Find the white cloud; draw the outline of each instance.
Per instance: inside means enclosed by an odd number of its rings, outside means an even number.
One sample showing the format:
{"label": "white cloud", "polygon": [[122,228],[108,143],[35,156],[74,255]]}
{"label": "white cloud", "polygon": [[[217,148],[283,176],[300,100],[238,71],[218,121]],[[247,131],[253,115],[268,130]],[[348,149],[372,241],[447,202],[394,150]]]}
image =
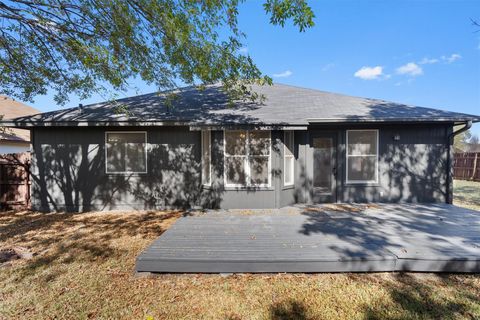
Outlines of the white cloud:
{"label": "white cloud", "polygon": [[325,65],[321,68],[321,71],[327,71],[333,68],[334,66],[335,68],[335,64],[333,63],[329,63]]}
{"label": "white cloud", "polygon": [[243,47],[239,49],[238,48],[238,52],[241,54],[247,54],[248,52],[248,47]]}
{"label": "white cloud", "polygon": [[424,74],[422,68],[415,63],[414,62],[410,62],[397,68],[396,71],[399,74],[403,75],[416,76]]}
{"label": "white cloud", "polygon": [[461,59],[463,57],[460,54],[456,53],[455,53],[448,56],[442,56],[441,59],[447,63],[452,63],[457,60]]}
{"label": "white cloud", "polygon": [[274,74],[273,73],[273,77],[278,78],[285,78],[290,76],[294,73],[289,70],[287,70],[285,71],[280,73]]}
{"label": "white cloud", "polygon": [[395,83],[395,86],[398,86],[409,85],[413,83],[415,79],[413,78],[409,78],[405,81],[400,81]]}
{"label": "white cloud", "polygon": [[364,80],[371,80],[378,79],[383,73],[383,66],[379,66],[371,67],[364,66],[358,70],[354,73],[354,76]]}
{"label": "white cloud", "polygon": [[448,56],[446,56],[444,55],[438,58],[426,58],[426,57],[419,61],[418,64],[422,65],[425,64],[435,64],[441,62],[443,62],[449,64],[454,62],[462,58],[461,54],[455,53]]}
{"label": "white cloud", "polygon": [[424,58],[420,61],[417,63],[422,64],[434,64],[439,62],[439,59],[433,58],[425,58],[427,57]]}

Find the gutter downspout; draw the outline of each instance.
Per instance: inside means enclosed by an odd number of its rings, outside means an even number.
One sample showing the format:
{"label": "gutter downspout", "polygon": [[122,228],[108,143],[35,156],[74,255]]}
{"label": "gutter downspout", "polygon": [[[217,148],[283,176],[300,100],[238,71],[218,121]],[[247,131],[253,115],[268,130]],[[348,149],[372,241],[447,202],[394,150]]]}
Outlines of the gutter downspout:
{"label": "gutter downspout", "polygon": [[446,203],[452,204],[453,200],[453,171],[452,162],[453,154],[452,150],[453,140],[455,136],[470,129],[472,125],[472,121],[470,120],[465,122],[464,126],[456,131],[451,132],[448,136],[447,147],[447,184]]}

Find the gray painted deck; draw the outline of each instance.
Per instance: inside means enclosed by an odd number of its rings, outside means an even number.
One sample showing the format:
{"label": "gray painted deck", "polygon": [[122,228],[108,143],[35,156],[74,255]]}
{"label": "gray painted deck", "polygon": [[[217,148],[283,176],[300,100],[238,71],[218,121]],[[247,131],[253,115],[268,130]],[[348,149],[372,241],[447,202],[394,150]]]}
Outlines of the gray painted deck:
{"label": "gray painted deck", "polygon": [[188,273],[277,272],[370,272],[393,271],[444,272],[480,272],[480,212],[444,204],[419,205],[415,204],[380,204],[371,206],[361,205],[342,205],[299,206],[268,210],[243,210],[213,211],[181,218],[168,230],[148,247],[137,259],[136,272]]}

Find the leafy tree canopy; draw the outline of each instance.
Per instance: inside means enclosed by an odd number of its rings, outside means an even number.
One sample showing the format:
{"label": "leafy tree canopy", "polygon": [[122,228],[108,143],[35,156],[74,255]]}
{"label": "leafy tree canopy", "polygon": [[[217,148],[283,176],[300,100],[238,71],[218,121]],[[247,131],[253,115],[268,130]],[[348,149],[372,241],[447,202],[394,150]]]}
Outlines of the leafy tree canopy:
{"label": "leafy tree canopy", "polygon": [[472,137],[472,134],[470,130],[468,130],[459,134],[454,137],[454,146],[456,149],[463,150],[465,151],[468,144]]}
{"label": "leafy tree canopy", "polygon": [[[137,77],[149,84],[154,84],[161,90],[174,89],[178,83],[203,85],[220,81],[231,96],[241,95],[254,100],[259,97],[249,88],[253,84],[269,84],[273,81],[261,72],[249,55],[239,52],[246,35],[237,27],[238,6],[244,0],[18,0],[0,1],[0,92],[27,101],[32,101],[36,95],[45,95],[49,89],[54,92],[56,103],[63,104],[67,102],[69,93],[77,95],[82,99],[105,90],[108,85],[119,91],[127,89],[129,80]],[[264,9],[270,18],[270,23],[282,26],[290,20],[301,32],[313,25],[314,14],[305,0],[264,0]]]}

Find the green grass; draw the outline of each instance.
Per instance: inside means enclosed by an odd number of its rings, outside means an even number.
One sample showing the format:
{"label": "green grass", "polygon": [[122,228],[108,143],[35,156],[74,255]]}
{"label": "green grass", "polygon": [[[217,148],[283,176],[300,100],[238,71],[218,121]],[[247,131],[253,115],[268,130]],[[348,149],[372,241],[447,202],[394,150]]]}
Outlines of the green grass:
{"label": "green grass", "polygon": [[480,182],[460,180],[454,180],[454,204],[460,206],[465,207],[476,210],[480,210]]}
{"label": "green grass", "polygon": [[469,319],[480,318],[480,275],[446,275],[387,273],[365,274],[320,274],[236,275],[225,277],[218,275],[166,275],[150,277],[140,277],[133,274],[135,258],[148,244],[171,225],[181,214],[174,212],[144,212],[69,214],[24,213],[0,213],[0,247],[20,246],[30,249],[35,255],[33,259],[26,261],[14,261],[11,265],[0,268],[0,319],[86,319],[90,318],[107,319],[231,319]]}

